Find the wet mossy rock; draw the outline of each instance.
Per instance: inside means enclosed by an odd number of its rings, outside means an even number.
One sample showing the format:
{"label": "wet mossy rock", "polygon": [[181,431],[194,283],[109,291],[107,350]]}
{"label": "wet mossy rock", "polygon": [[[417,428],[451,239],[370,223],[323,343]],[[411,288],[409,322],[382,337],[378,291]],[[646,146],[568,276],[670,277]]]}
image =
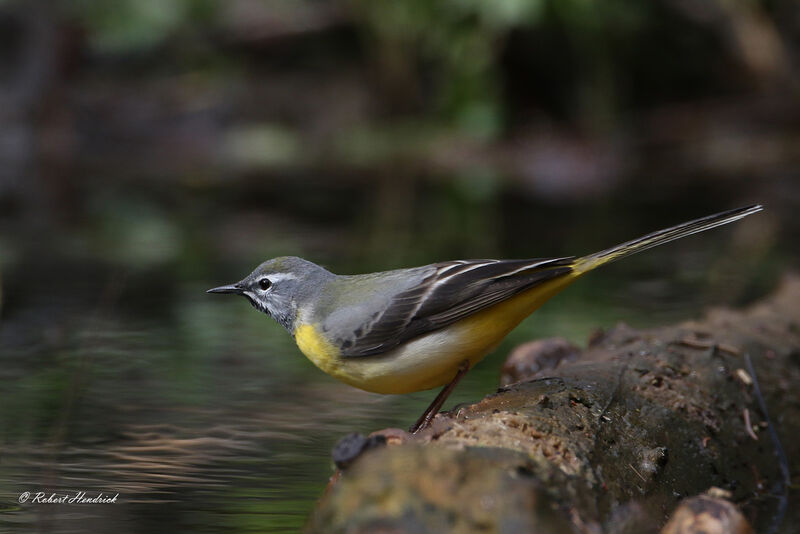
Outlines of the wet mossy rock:
{"label": "wet mossy rock", "polygon": [[[545,372],[535,365],[535,378],[508,385],[479,402],[439,416],[420,437],[365,452],[335,482],[312,514],[306,531],[323,533],[526,532],[658,532],[682,499],[695,497],[714,487],[725,491],[758,533],[774,527],[782,498],[786,498],[786,470],[797,472],[800,440],[792,439],[800,423],[800,277],[791,277],[769,298],[745,311],[711,310],[703,320],[641,331],[622,326],[594,338],[578,360],[561,359],[557,367]],[[790,463],[782,464],[749,372],[745,354],[751,359],[769,415]],[[784,524],[779,532],[793,532],[796,526]]]}
{"label": "wet mossy rock", "polygon": [[364,455],[353,469],[337,484],[328,506],[320,507],[314,517],[313,531],[358,533],[395,532],[424,533],[489,531],[511,533],[528,532],[559,533],[569,526],[546,493],[541,482],[533,476],[532,463],[522,454],[506,449],[482,447],[476,449],[441,447],[430,448],[424,444],[409,444],[404,446],[387,448]]}

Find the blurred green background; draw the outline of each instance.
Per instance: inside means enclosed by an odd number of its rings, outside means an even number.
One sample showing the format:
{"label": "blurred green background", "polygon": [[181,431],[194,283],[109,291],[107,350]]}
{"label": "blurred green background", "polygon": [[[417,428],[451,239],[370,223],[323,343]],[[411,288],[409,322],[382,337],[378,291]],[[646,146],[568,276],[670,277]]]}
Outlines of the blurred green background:
{"label": "blurred green background", "polygon": [[[397,0],[393,2],[300,0],[0,0],[0,531],[79,532],[296,532],[333,473],[328,451],[343,434],[409,426],[436,393],[384,397],[355,390],[328,377],[303,358],[286,332],[241,300],[207,295],[204,289],[240,279],[265,258],[299,255],[341,273],[367,272],[459,258],[560,256],[587,253],[690,218],[759,201],[768,210],[738,224],[668,245],[591,274],[538,311],[467,377],[446,406],[477,400],[495,390],[502,361],[516,343],[557,334],[582,345],[594,327],[608,328],[623,320],[638,328],[698,316],[709,306],[744,305],[774,289],[781,274],[798,266],[800,171],[800,19],[796,0],[607,0]],[[21,491],[121,493],[118,505],[18,505]]]}

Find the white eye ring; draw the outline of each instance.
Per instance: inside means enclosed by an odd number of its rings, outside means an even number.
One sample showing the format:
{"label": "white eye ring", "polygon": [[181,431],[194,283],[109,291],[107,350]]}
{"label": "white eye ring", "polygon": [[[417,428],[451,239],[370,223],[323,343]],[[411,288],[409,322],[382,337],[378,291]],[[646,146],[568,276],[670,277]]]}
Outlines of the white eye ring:
{"label": "white eye ring", "polygon": [[268,278],[263,278],[258,281],[258,285],[261,290],[264,291],[268,290],[271,287],[272,283]]}

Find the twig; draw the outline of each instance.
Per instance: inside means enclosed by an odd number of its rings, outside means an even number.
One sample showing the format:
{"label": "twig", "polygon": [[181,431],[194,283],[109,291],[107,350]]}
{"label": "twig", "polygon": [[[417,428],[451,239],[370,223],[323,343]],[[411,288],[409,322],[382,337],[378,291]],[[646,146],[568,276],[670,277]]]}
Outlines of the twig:
{"label": "twig", "polygon": [[713,343],[690,338],[684,338],[673,342],[675,344],[686,346],[691,348],[704,349],[708,349],[714,347],[718,350],[736,356],[740,355],[740,352],[737,348],[730,345]]}
{"label": "twig", "polygon": [[778,461],[779,467],[783,478],[782,482],[781,493],[779,496],[778,510],[771,526],[768,532],[772,533],[776,532],[782,521],[788,504],[788,489],[791,484],[791,479],[787,457],[773,425],[770,420],[764,399],[761,392],[755,371],[748,353],[744,354],[746,366],[753,381],[753,390],[754,396],[757,401],[763,417],[768,426],[767,429],[774,447],[774,453]]}
{"label": "twig", "polygon": [[744,407],[743,416],[745,424],[745,428],[748,434],[753,440],[758,441],[758,436],[754,433],[750,419],[749,413],[749,409],[745,408]]}
{"label": "twig", "polygon": [[647,481],[634,467],[631,463],[629,463],[629,467],[636,473],[643,482],[647,483]]}

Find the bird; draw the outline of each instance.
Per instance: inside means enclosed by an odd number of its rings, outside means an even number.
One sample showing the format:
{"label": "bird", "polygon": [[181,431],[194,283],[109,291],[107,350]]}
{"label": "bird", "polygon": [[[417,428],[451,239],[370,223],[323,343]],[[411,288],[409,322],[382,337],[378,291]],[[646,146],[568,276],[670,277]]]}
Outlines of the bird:
{"label": "bird", "polygon": [[386,394],[403,394],[445,386],[408,432],[417,433],[429,426],[450,393],[465,373],[495,348],[519,323],[552,297],[590,271],[614,261],[663,244],[742,219],[763,209],[761,205],[752,205],[718,213],[672,226],[585,256],[524,259],[483,259],[447,261],[416,267],[353,275],[337,275],[310,261],[292,255],[266,260],[239,282],[209,289],[208,293],[243,295],[253,307],[274,319],[292,335],[300,351],[322,371],[352,386],[371,392]]}

